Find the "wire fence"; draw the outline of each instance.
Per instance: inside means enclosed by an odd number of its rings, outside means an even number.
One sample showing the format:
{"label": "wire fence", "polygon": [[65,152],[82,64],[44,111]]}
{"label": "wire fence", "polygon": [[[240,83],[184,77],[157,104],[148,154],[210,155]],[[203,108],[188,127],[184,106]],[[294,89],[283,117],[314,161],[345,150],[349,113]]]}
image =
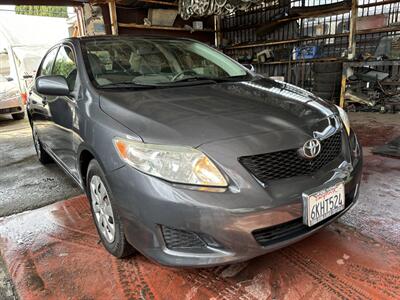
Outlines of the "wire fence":
{"label": "wire fence", "polygon": [[[313,90],[314,74],[312,65],[322,62],[340,61],[347,55],[350,23],[350,3],[345,1],[329,0],[289,0],[285,1],[267,1],[244,12],[237,12],[231,15],[223,17],[221,22],[222,42],[222,47],[225,53],[239,61],[254,64],[257,72],[270,76],[283,76],[286,81],[300,86],[309,90]],[[359,0],[357,26],[359,31],[356,36],[356,50],[357,56],[369,54],[373,56],[379,42],[383,37],[400,34],[400,1],[382,0]],[[327,4],[336,5],[339,9],[323,16],[312,16],[304,9]],[[339,97],[339,91],[336,91],[335,97]]]}

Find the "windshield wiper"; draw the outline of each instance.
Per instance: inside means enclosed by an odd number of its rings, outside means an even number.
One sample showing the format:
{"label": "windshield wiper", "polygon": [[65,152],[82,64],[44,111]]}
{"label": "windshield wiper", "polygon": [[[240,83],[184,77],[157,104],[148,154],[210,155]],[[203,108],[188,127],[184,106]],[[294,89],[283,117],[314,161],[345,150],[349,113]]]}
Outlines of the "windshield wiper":
{"label": "windshield wiper", "polygon": [[157,85],[141,84],[136,83],[132,82],[118,82],[114,83],[111,83],[103,85],[100,85],[99,88],[110,89],[121,88],[140,89],[153,89],[158,87]]}
{"label": "windshield wiper", "polygon": [[223,82],[228,82],[237,81],[243,79],[249,79],[249,77],[246,73],[245,75],[232,76],[222,77],[217,77],[197,76],[193,76],[170,82],[168,83],[192,82],[190,81],[201,81],[218,83]]}
{"label": "windshield wiper", "polygon": [[168,82],[166,83],[179,83],[183,82],[200,81],[206,81],[210,82],[210,81],[215,83],[216,82],[217,82],[216,78],[203,76],[190,76],[192,77],[187,77],[182,79]]}
{"label": "windshield wiper", "polygon": [[244,79],[246,80],[249,79],[249,80],[253,77],[251,77],[247,74],[243,75],[239,75],[233,76],[222,77],[215,79],[218,80],[220,82],[239,81],[237,80],[241,81],[239,80]]}

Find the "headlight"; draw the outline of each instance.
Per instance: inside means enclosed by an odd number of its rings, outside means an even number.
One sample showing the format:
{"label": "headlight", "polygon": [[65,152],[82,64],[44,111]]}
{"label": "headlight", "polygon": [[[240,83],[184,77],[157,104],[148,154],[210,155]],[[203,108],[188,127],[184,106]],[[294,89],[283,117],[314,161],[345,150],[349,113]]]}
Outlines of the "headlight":
{"label": "headlight", "polygon": [[121,159],[141,172],[161,178],[171,182],[194,185],[225,187],[228,185],[223,175],[209,158],[201,152],[193,148],[187,147],[149,144],[120,138],[113,138],[114,145]]}
{"label": "headlight", "polygon": [[350,122],[347,114],[341,107],[337,106],[337,108],[339,112],[339,114],[342,120],[348,134],[349,136],[350,134]]}

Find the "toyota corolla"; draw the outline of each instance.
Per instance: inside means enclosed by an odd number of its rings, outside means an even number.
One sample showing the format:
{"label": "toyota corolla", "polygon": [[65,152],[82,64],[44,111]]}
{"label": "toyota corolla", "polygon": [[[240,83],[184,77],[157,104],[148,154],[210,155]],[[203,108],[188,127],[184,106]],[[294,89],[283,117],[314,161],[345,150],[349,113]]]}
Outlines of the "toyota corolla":
{"label": "toyota corolla", "polygon": [[345,213],[357,201],[362,167],[361,149],[344,110],[290,84],[268,79],[251,72],[230,58],[206,45],[190,39],[121,36],[76,38],[64,40],[49,50],[41,63],[27,106],[35,146],[39,160],[44,164],[55,161],[76,181],[87,194],[95,224],[104,247],[116,257],[125,257],[137,251],[159,263],[172,266],[209,266],[246,260],[288,245],[307,237]]}

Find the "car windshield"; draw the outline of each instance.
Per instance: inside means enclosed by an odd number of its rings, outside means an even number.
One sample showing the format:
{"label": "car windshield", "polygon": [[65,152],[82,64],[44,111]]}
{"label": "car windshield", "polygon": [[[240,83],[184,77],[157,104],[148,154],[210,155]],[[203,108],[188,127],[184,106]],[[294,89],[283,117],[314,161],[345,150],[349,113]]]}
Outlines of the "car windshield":
{"label": "car windshield", "polygon": [[140,88],[162,86],[175,86],[181,84],[196,84],[200,82],[242,80],[251,76],[237,63],[215,50],[201,43],[190,40],[174,40],[151,38],[121,38],[117,39],[88,40],[83,43],[83,51],[86,58],[86,67],[93,83],[100,88],[114,88],[128,87]]}

